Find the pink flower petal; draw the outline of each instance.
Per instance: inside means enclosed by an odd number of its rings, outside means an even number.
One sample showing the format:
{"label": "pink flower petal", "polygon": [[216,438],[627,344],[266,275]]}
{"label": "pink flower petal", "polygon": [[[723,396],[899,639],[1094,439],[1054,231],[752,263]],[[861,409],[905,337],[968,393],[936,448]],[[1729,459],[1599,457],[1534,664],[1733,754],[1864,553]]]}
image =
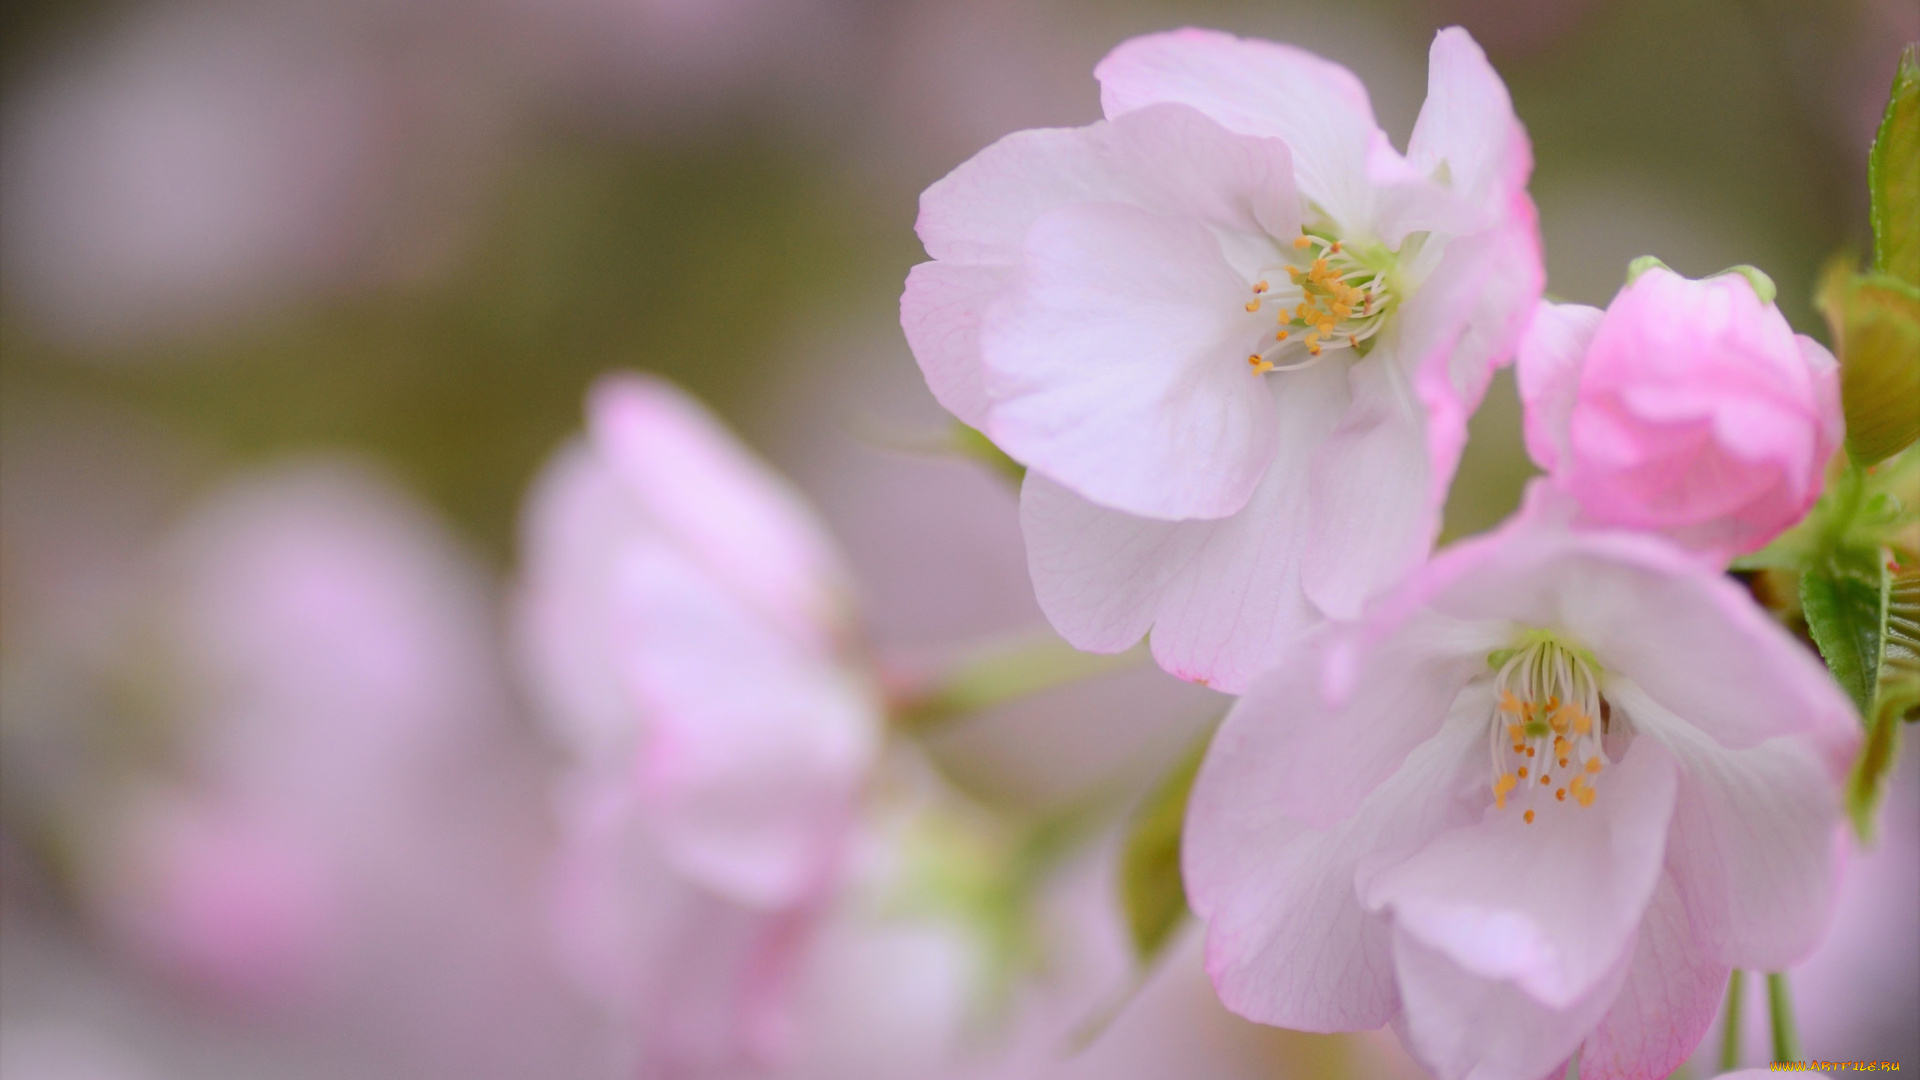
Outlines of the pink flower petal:
{"label": "pink flower petal", "polygon": [[1364,86],[1345,68],[1290,45],[1234,37],[1217,31],[1186,29],[1131,39],[1117,47],[1094,70],[1102,88],[1103,112],[1111,119],[1157,103],[1170,102],[1193,106],[1233,132],[1281,139],[1292,148],[1299,189],[1348,227],[1364,224],[1370,203],[1366,183],[1366,162],[1370,138],[1377,128]]}
{"label": "pink flower petal", "polygon": [[1330,431],[1343,403],[1345,376],[1329,365],[1270,380],[1281,446],[1246,508],[1218,521],[1164,522],[1097,507],[1037,473],[1030,473],[1023,490],[1021,517],[1036,596],[1053,625],[1078,648],[1112,653],[1134,645],[1151,628],[1154,654],[1167,671],[1230,693],[1239,691],[1280,656],[1283,645],[1318,620],[1298,587],[1298,566],[1307,458]]}
{"label": "pink flower petal", "polygon": [[1028,233],[1025,258],[1014,286],[991,309],[981,337],[992,409],[987,432],[1010,455],[1097,503],[1132,513],[1169,519],[1225,517],[1243,507],[1274,457],[1278,436],[1271,394],[1245,361],[1248,343],[1265,321],[1242,310],[1248,284],[1226,264],[1213,233],[1195,221],[1161,217],[1124,204],[1066,206],[1042,217]]}
{"label": "pink flower petal", "polygon": [[1663,1080],[1693,1053],[1718,1012],[1730,968],[1708,955],[1697,926],[1670,874],[1662,875],[1641,924],[1630,971],[1603,1020],[1588,1038],[1580,1053],[1580,1076],[1585,1080]]}

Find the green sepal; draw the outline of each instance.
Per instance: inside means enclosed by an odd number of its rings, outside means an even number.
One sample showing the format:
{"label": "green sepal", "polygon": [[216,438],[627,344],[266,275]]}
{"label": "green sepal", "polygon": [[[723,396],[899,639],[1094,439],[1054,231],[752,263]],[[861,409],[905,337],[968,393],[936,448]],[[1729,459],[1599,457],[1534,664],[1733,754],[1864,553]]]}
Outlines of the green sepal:
{"label": "green sepal", "polygon": [[1920,437],[1920,288],[1887,274],[1851,275],[1837,262],[1826,272],[1818,300],[1829,322],[1840,363],[1842,404],[1846,422],[1846,445],[1850,457],[1864,467],[1893,456]]}
{"label": "green sepal", "polygon": [[1875,266],[1878,271],[1920,288],[1920,61],[1916,61],[1916,47],[1910,44],[1902,53],[1891,88],[1888,104],[1869,157],[1870,212],[1875,241]]}
{"label": "green sepal", "polygon": [[1747,264],[1740,264],[1728,268],[1712,276],[1717,277],[1732,274],[1739,275],[1746,279],[1760,301],[1764,304],[1772,305],[1777,297],[1777,287],[1770,277],[1758,268]]}
{"label": "green sepal", "polygon": [[1863,719],[1870,719],[1878,677],[1888,598],[1888,574],[1879,560],[1879,551],[1843,545],[1830,551],[1825,559],[1807,569],[1801,580],[1801,603],[1812,636],[1833,675],[1855,704]]}
{"label": "green sepal", "polygon": [[1189,914],[1181,873],[1181,840],[1189,796],[1211,736],[1211,730],[1191,746],[1142,801],[1128,826],[1119,866],[1121,901],[1136,954],[1142,964],[1152,963]]}
{"label": "green sepal", "polygon": [[1627,284],[1631,285],[1641,276],[1648,271],[1657,268],[1671,270],[1659,257],[1651,255],[1643,255],[1630,261],[1627,276]]}

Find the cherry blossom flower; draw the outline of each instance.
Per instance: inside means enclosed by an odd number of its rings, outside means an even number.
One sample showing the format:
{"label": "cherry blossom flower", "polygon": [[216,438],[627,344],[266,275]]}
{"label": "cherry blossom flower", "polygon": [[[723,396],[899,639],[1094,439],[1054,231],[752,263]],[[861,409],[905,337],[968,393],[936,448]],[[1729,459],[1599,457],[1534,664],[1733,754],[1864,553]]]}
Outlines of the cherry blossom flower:
{"label": "cherry blossom flower", "polygon": [[1198,777],[1186,827],[1185,872],[1194,908],[1208,923],[1208,970],[1228,1007],[1261,1022],[1322,1032],[1394,1025],[1411,1051],[1445,1080],[1538,1080],[1580,1053],[1583,1078],[1663,1076],[1687,1057],[1714,1015],[1730,966],[1780,971],[1810,953],[1825,929],[1842,851],[1840,787],[1859,734],[1850,706],[1816,661],[1730,582],[1655,535],[1570,528],[1571,509],[1554,489],[1537,483],[1522,514],[1499,531],[1444,552],[1350,628],[1329,631],[1260,679],[1229,715]]}
{"label": "cherry blossom flower", "polygon": [[531,687],[573,764],[561,807],[567,836],[560,881],[560,935],[578,978],[632,1027],[644,1075],[728,1075],[780,1055],[785,1035],[785,991],[795,958],[838,882],[862,789],[878,752],[881,722],[877,692],[852,654],[846,583],[831,544],[799,497],[734,441],[701,406],[660,380],[624,375],[601,382],[589,397],[587,438],[560,453],[539,484],[528,509],[520,626]]}
{"label": "cherry blossom flower", "polygon": [[1448,29],[1432,45],[1429,96],[1403,157],[1376,126],[1365,90],[1346,69],[1291,46],[1190,29],[1125,41],[1097,67],[1106,119],[1083,128],[1019,131],[986,149],[924,192],[917,230],[933,260],[913,268],[902,299],[902,325],[935,397],[1028,468],[1021,513],[1036,592],[1052,623],[1079,648],[1117,652],[1151,631],[1156,658],[1175,675],[1236,691],[1279,655],[1281,644],[1323,616],[1352,617],[1367,596],[1424,556],[1473,411],[1495,366],[1509,357],[1542,280],[1534,211],[1525,190],[1531,150],[1501,81],[1464,30]]}
{"label": "cherry blossom flower", "polygon": [[1580,503],[1585,519],[1599,524],[1654,530],[1722,559],[1756,550],[1805,515],[1820,493],[1825,467],[1842,435],[1836,363],[1828,351],[1805,335],[1795,335],[1772,301],[1773,284],[1753,271],[1729,272],[1695,282],[1656,264],[1639,273],[1604,312],[1587,306],[1543,303],[1521,346],[1518,368],[1530,454]]}

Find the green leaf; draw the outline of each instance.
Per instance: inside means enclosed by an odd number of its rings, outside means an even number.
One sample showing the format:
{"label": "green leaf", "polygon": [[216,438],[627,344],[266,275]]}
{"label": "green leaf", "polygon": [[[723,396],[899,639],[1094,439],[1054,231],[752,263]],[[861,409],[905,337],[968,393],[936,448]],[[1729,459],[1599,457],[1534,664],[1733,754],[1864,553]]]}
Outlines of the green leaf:
{"label": "green leaf", "polygon": [[1880,665],[1882,636],[1886,620],[1889,579],[1876,551],[1842,546],[1804,573],[1801,584],[1801,599],[1809,629],[1831,672],[1855,703],[1863,719],[1870,718]]}
{"label": "green leaf", "polygon": [[1884,650],[1880,674],[1880,708],[1892,717],[1910,722],[1920,721],[1920,568],[1908,568],[1895,575],[1890,583]]}
{"label": "green leaf", "polygon": [[1189,796],[1212,731],[1198,740],[1144,799],[1129,826],[1121,856],[1119,884],[1122,902],[1137,955],[1143,963],[1150,962],[1163,948],[1189,912],[1181,876],[1181,837]]}
{"label": "green leaf", "polygon": [[1826,275],[1819,298],[1832,330],[1841,368],[1841,386],[1848,455],[1864,467],[1897,453],[1920,437],[1920,288],[1887,274],[1848,275],[1838,263]]}
{"label": "green leaf", "polygon": [[1875,267],[1881,272],[1920,287],[1920,62],[1916,62],[1916,47],[1910,44],[1901,56],[1890,93],[1887,109],[1869,157],[1870,210],[1875,240]]}

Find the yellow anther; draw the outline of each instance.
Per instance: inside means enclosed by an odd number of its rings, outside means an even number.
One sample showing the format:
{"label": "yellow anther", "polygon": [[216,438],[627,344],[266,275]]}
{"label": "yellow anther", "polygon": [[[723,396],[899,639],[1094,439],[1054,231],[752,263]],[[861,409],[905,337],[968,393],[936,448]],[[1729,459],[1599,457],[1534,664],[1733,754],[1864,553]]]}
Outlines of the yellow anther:
{"label": "yellow anther", "polygon": [[1567,788],[1561,788],[1555,791],[1555,800],[1564,802],[1567,794]]}
{"label": "yellow anther", "polygon": [[1556,757],[1565,758],[1570,751],[1571,745],[1568,740],[1561,736],[1556,736],[1553,744]]}
{"label": "yellow anther", "polygon": [[1320,356],[1322,351],[1320,346],[1317,343],[1308,345],[1308,350],[1311,356],[1317,357]]}
{"label": "yellow anther", "polygon": [[1335,324],[1331,321],[1321,321],[1317,327],[1318,332],[1323,336],[1328,337],[1332,336]]}
{"label": "yellow anther", "polygon": [[1550,786],[1552,781],[1550,772],[1549,774],[1543,774],[1540,779],[1540,783],[1544,786]]}
{"label": "yellow anther", "polygon": [[1597,793],[1595,789],[1587,784],[1583,776],[1577,774],[1569,784],[1567,788],[1574,796],[1577,802],[1583,807],[1591,805]]}
{"label": "yellow anther", "polygon": [[1592,727],[1592,719],[1582,710],[1575,710],[1572,719],[1572,726],[1576,735],[1583,736],[1589,733]]}
{"label": "yellow anther", "polygon": [[1494,781],[1493,790],[1497,809],[1503,809],[1507,796],[1515,786],[1517,782],[1513,775],[1503,773]]}
{"label": "yellow anther", "polygon": [[1585,766],[1585,771],[1590,774],[1597,774],[1603,769],[1603,761],[1597,757],[1587,759]]}
{"label": "yellow anther", "polygon": [[1316,278],[1325,276],[1328,270],[1328,263],[1324,257],[1315,258],[1311,268],[1311,272]]}
{"label": "yellow anther", "polygon": [[1524,821],[1528,824],[1533,823],[1535,816],[1535,812],[1529,808],[1524,815]]}
{"label": "yellow anther", "polygon": [[1288,266],[1285,268],[1291,280],[1297,283],[1303,275],[1303,271],[1300,268],[1292,266]]}
{"label": "yellow anther", "polygon": [[1311,246],[1312,242],[1310,237],[1303,235],[1294,240],[1293,244],[1296,249],[1304,249]]}
{"label": "yellow anther", "polygon": [[1328,251],[1338,254],[1341,250],[1341,241],[1336,240],[1329,246]]}
{"label": "yellow anther", "polygon": [[1257,299],[1248,301],[1243,308],[1249,313],[1253,313],[1258,311],[1261,305],[1261,301]]}
{"label": "yellow anther", "polygon": [[[1517,697],[1510,691],[1503,691],[1501,696],[1499,710],[1519,715],[1523,710],[1523,705]],[[1516,727],[1510,727],[1510,731],[1515,733],[1516,740],[1520,729]]]}
{"label": "yellow anther", "polygon": [[1526,755],[1530,758],[1536,756],[1534,748],[1528,746],[1525,751]]}
{"label": "yellow anther", "polygon": [[1528,777],[1529,773],[1527,767],[1521,766],[1518,770],[1518,777],[1524,779]]}
{"label": "yellow anther", "polygon": [[1274,365],[1257,354],[1253,354],[1248,356],[1248,361],[1255,374],[1261,374],[1273,370]]}
{"label": "yellow anther", "polygon": [[1305,301],[1295,307],[1295,315],[1302,323],[1311,323],[1310,316],[1314,311],[1313,307]]}
{"label": "yellow anther", "polygon": [[1257,294],[1261,294],[1267,292],[1271,286],[1267,280],[1261,280],[1253,284],[1252,291]]}
{"label": "yellow anther", "polygon": [[1287,339],[1289,335],[1289,331],[1283,328],[1276,333],[1276,341],[1283,341]]}

